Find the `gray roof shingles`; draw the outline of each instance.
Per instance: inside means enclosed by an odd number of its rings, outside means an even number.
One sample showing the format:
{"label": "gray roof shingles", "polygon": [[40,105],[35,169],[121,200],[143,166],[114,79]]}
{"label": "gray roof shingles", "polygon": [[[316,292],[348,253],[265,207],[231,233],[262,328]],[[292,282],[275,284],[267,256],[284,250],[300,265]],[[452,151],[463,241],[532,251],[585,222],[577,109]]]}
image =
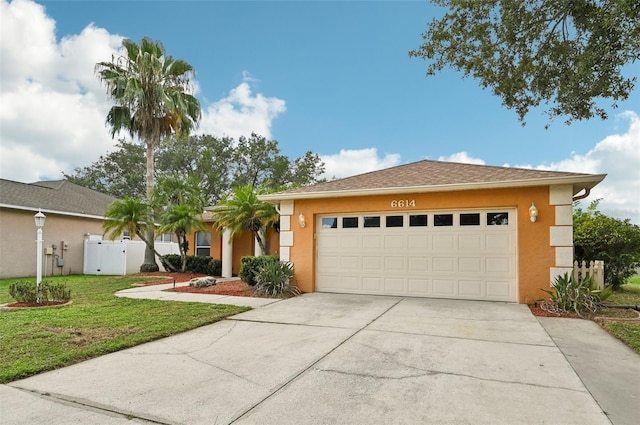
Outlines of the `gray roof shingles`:
{"label": "gray roof shingles", "polygon": [[438,186],[507,182],[527,181],[550,178],[567,177],[588,177],[594,175],[581,173],[550,171],[470,164],[428,160],[420,161],[317,184],[288,190],[280,193],[289,195],[298,194],[346,191]]}
{"label": "gray roof shingles", "polygon": [[72,183],[65,180],[34,182],[36,183],[24,183],[0,179],[0,205],[18,207],[24,209],[30,209],[84,215],[103,217],[108,207],[117,198]]}

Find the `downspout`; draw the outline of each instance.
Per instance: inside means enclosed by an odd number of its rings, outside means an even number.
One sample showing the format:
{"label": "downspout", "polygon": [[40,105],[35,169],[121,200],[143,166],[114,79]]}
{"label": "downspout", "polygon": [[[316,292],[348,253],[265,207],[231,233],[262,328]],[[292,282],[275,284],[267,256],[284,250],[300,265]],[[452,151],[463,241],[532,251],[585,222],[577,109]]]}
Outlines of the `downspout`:
{"label": "downspout", "polygon": [[577,196],[573,197],[572,199],[574,202],[585,198],[589,196],[590,194],[590,188],[584,188],[585,192],[584,194]]}

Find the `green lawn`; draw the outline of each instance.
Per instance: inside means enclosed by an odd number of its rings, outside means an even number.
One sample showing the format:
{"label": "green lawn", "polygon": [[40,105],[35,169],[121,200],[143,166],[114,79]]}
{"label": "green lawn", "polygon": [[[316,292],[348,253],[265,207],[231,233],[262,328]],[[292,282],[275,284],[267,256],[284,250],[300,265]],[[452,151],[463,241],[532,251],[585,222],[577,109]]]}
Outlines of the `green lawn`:
{"label": "green lawn", "polygon": [[[603,321],[599,324],[609,332],[623,341],[640,354],[640,323],[631,323],[607,321]],[[606,300],[609,303],[614,303],[622,305],[640,305],[640,277],[637,276],[630,279],[628,283],[623,286],[621,291],[617,291]]]}
{"label": "green lawn", "polygon": [[[245,311],[250,308],[224,305],[131,299],[114,297],[114,292],[131,287],[132,283],[139,282],[142,278],[105,276],[67,276],[44,279],[53,283],[66,282],[72,293],[72,305],[60,308],[10,311],[0,311],[0,383],[4,383],[68,365],[215,322],[225,317]],[[8,286],[18,279],[0,280],[0,304],[9,303],[14,301],[9,295]]]}

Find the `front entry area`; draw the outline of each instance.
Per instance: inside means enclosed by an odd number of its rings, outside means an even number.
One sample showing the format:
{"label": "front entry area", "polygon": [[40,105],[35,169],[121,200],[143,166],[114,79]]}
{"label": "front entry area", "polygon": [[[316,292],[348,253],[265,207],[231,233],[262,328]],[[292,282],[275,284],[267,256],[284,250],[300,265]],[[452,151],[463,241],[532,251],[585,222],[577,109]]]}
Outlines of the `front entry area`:
{"label": "front entry area", "polygon": [[425,297],[515,302],[517,298],[517,246],[516,209],[505,208],[486,210],[450,210],[321,215],[316,218],[316,253],[317,257],[316,292],[328,292]]}

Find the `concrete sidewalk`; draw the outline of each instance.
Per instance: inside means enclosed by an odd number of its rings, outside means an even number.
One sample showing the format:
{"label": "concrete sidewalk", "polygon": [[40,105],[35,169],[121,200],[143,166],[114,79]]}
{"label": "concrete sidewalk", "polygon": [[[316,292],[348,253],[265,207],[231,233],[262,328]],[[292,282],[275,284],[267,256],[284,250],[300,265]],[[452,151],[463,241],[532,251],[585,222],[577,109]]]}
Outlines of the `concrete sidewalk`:
{"label": "concrete sidewalk", "polygon": [[[134,287],[120,291],[115,293],[116,296],[121,297],[144,299],[151,299],[175,301],[186,302],[197,302],[221,304],[251,307],[255,308],[281,301],[278,299],[268,298],[246,297],[220,295],[165,291],[170,288],[188,286],[189,282],[182,282],[180,283],[175,283]],[[239,280],[239,278],[224,278],[217,281]]]}
{"label": "concrete sidewalk", "polygon": [[588,320],[557,318],[537,317],[539,321],[565,356],[585,385],[608,416],[614,425],[637,425],[640,421],[640,355],[601,328],[598,324]]}
{"label": "concrete sidewalk", "polygon": [[313,293],[273,303],[208,326],[19,381],[0,387],[1,424],[146,423],[175,424],[425,424],[467,423],[480,424],[570,424],[591,425],[611,423],[555,343],[525,305],[502,303]]}

